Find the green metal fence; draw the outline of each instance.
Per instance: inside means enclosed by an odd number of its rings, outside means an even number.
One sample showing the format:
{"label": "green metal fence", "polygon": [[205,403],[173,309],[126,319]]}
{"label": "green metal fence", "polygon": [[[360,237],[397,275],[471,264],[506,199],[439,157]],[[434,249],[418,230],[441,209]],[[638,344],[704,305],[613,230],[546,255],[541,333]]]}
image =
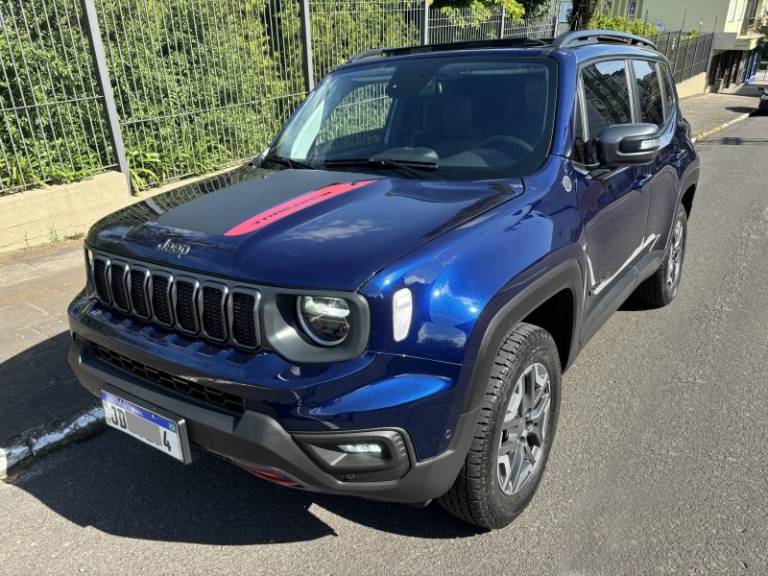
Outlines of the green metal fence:
{"label": "green metal fence", "polygon": [[[0,197],[30,188],[78,180],[105,170],[122,169],[136,190],[190,175],[209,172],[257,155],[318,79],[351,56],[368,48],[514,36],[551,37],[552,20],[513,22],[499,8],[480,17],[470,11],[455,11],[450,15],[429,10],[425,0],[0,0]],[[351,121],[366,121],[358,117],[350,109]]]}

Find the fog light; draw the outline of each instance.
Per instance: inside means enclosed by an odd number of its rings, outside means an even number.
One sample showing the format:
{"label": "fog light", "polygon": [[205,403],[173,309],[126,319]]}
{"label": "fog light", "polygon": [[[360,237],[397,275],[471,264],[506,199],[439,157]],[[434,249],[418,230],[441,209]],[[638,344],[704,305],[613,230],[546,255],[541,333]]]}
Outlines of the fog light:
{"label": "fog light", "polygon": [[311,432],[292,436],[302,448],[322,470],[343,481],[368,482],[392,480],[403,477],[410,467],[410,459],[404,438],[398,430],[371,430],[369,431],[340,431],[325,433]]}
{"label": "fog light", "polygon": [[373,443],[357,443],[353,444],[341,444],[337,446],[343,452],[351,454],[373,454],[380,455],[383,450],[381,445]]}

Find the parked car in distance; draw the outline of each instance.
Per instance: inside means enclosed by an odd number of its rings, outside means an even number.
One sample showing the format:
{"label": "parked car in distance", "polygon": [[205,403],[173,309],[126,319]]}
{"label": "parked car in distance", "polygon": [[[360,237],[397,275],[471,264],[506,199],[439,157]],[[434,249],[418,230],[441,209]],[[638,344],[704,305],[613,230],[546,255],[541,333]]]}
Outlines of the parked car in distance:
{"label": "parked car in distance", "polygon": [[764,87],[761,93],[758,106],[758,111],[757,109],[758,114],[768,114],[768,87]]}
{"label": "parked car in distance", "polygon": [[631,294],[652,308],[671,303],[679,288],[699,164],[665,58],[646,39],[614,32],[581,30],[547,42],[513,40],[369,51],[337,68],[321,81],[259,159],[237,170],[145,200],[104,218],[92,227],[85,242],[87,286],[68,308],[72,339],[70,363],[83,385],[102,399],[108,424],[186,464],[203,452],[216,454],[271,482],[293,488],[418,505],[437,499],[452,514],[486,529],[507,526],[531,500],[541,480],[554,438],[561,399],[561,376],[594,333]]}

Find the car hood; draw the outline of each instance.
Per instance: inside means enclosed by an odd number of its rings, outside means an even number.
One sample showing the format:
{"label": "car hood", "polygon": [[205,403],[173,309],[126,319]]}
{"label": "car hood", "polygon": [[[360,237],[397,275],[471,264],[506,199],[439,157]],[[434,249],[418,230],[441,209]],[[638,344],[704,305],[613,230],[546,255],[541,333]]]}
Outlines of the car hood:
{"label": "car hood", "polygon": [[393,261],[447,231],[461,225],[522,192],[522,180],[474,182],[437,181],[382,177],[378,175],[312,170],[284,170],[272,172],[247,166],[229,173],[148,198],[103,218],[92,227],[87,240],[89,247],[130,258],[255,283],[290,287],[353,290]]}

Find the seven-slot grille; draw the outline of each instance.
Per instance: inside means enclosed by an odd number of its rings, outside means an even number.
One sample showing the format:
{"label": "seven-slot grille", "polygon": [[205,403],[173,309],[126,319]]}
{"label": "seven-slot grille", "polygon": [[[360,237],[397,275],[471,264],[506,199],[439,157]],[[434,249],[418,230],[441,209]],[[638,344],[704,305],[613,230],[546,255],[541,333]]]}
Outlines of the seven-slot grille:
{"label": "seven-slot grille", "polygon": [[171,328],[192,336],[198,336],[220,344],[231,344],[237,347],[255,351],[260,345],[259,326],[259,308],[260,296],[259,291],[248,287],[232,286],[217,281],[201,280],[188,274],[176,274],[167,270],[153,269],[95,253],[91,271],[96,296],[103,304],[166,328]]}

